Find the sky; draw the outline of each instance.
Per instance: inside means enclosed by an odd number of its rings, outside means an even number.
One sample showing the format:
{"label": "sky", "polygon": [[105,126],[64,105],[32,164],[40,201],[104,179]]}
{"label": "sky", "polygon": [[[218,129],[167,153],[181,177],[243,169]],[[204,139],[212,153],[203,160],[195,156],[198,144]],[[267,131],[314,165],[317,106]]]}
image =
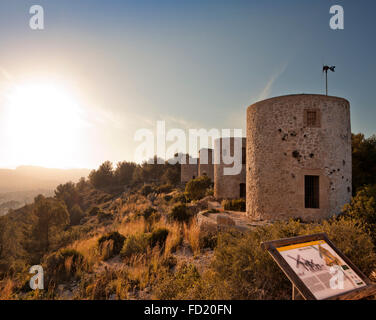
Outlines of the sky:
{"label": "sky", "polygon": [[[0,168],[14,168],[20,165],[34,165],[63,168],[95,168],[107,159],[113,162],[135,160],[135,151],[140,144],[134,137],[138,129],[155,130],[158,119],[165,121],[167,130],[171,128],[189,129],[194,128],[241,128],[245,136],[247,106],[257,101],[275,96],[299,93],[325,93],[325,80],[322,70],[323,64],[336,65],[336,72],[329,74],[329,94],[346,98],[351,102],[352,133],[363,132],[367,137],[376,133],[375,77],[376,71],[375,54],[376,2],[371,0],[348,1],[311,0],[209,1],[164,1],[32,0],[0,0]],[[332,30],[329,26],[330,15],[329,8],[336,3],[344,8],[344,30]],[[44,8],[44,30],[33,30],[29,27],[30,7],[37,4]]]}

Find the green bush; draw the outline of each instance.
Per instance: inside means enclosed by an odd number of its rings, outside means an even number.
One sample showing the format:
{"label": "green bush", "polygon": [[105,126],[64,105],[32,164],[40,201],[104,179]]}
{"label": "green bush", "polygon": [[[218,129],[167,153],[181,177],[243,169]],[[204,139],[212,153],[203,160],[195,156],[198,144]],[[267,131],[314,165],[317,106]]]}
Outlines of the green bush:
{"label": "green bush", "polygon": [[150,239],[151,235],[149,234],[141,233],[141,234],[129,236],[124,243],[124,245],[120,253],[123,258],[129,258],[133,255],[146,253],[148,247],[150,243]]}
{"label": "green bush", "polygon": [[98,248],[100,253],[103,257],[105,260],[110,258],[119,254],[123,247],[125,239],[126,239],[124,236],[119,233],[115,231],[103,236],[102,237],[98,239]]}
{"label": "green bush", "polygon": [[150,240],[150,246],[153,247],[157,245],[158,244],[162,247],[163,247],[166,241],[167,237],[169,233],[169,230],[165,228],[160,228],[152,232]]}
{"label": "green bush", "polygon": [[192,216],[187,207],[186,204],[182,203],[178,203],[174,205],[169,213],[169,219],[175,221],[182,223],[187,222],[189,222],[192,217]]}
{"label": "green bush", "polygon": [[167,300],[178,299],[186,299],[189,297],[196,286],[199,285],[201,279],[198,271],[196,267],[192,264],[187,264],[185,263],[180,266],[174,275],[174,273],[166,272],[162,275],[160,280],[157,284],[155,288],[155,294],[157,299]]}
{"label": "green bush", "polygon": [[185,193],[188,198],[192,200],[199,200],[206,196],[207,189],[211,187],[211,181],[209,177],[205,176],[202,176],[195,179],[190,180],[186,185],[185,189]]}
{"label": "green bush", "polygon": [[123,247],[120,253],[123,258],[129,258],[134,255],[138,254],[142,254],[146,253],[149,247],[153,247],[158,244],[163,247],[167,238],[169,231],[164,228],[160,228],[150,233],[143,233],[129,236],[124,243]]}
{"label": "green bush", "polygon": [[187,201],[186,197],[184,193],[180,193],[180,192],[175,195],[174,195],[170,201],[173,203],[186,203]]}
{"label": "green bush", "polygon": [[60,282],[67,281],[73,278],[77,279],[81,276],[82,272],[89,270],[89,266],[83,255],[77,251],[72,249],[60,249],[59,251],[52,253],[46,257],[43,261],[44,268],[46,271],[46,278],[48,285],[52,280],[55,284],[59,284]]}
{"label": "green bush", "polygon": [[245,212],[246,210],[246,200],[242,199],[236,199],[232,200],[223,200],[222,203],[224,210],[236,211],[240,211]]}
{"label": "green bush", "polygon": [[356,194],[352,199],[350,204],[346,204],[343,209],[343,213],[348,217],[355,219],[364,226],[367,231],[372,237],[376,244],[376,235],[374,231],[376,227],[376,185],[368,185],[370,186],[365,186],[359,189]]}

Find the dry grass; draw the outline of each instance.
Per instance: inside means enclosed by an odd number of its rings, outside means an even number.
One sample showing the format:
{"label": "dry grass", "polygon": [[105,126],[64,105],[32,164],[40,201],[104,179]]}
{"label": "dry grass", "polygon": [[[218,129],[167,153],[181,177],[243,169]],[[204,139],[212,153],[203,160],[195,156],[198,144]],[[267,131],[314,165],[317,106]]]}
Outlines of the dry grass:
{"label": "dry grass", "polygon": [[[97,248],[98,239],[111,229],[111,231],[117,231],[125,237],[141,234],[162,228],[166,228],[169,232],[163,250],[158,246],[151,248],[149,247],[145,253],[141,254],[135,254],[131,257],[121,262],[125,263],[121,269],[110,269],[105,272],[97,273],[91,283],[82,294],[90,299],[107,299],[115,294],[116,299],[126,299],[130,298],[130,293],[139,291],[148,292],[146,289],[152,287],[166,267],[166,259],[180,247],[185,239],[190,245],[195,256],[200,254],[199,227],[194,220],[189,226],[174,222],[170,222],[162,217],[159,221],[153,221],[151,225],[139,213],[150,207],[150,202],[143,197],[135,197],[123,204],[121,209],[122,217],[119,222],[113,224],[108,228],[98,228],[95,233],[91,238],[79,240],[70,245],[70,248],[74,249],[84,255],[91,266],[102,260]],[[66,270],[70,270],[72,261],[66,260],[65,265]],[[167,212],[167,204],[163,203]],[[158,211],[161,212],[160,207],[161,203],[158,207]],[[104,247],[107,247],[105,242]]]}
{"label": "dry grass", "polygon": [[130,196],[126,203],[121,206],[119,210],[120,213],[122,217],[127,216],[125,215],[133,214],[139,212],[141,212],[150,206],[150,201],[145,198],[145,197],[138,195],[133,195],[131,196]]}
{"label": "dry grass", "polygon": [[178,223],[172,223],[174,224],[170,224],[166,225],[166,226],[169,231],[168,237],[167,237],[165,245],[165,256],[167,256],[172,253],[176,251],[176,250],[181,244],[183,240],[183,237],[181,227]]}
{"label": "dry grass", "polygon": [[142,290],[153,283],[157,276],[159,270],[162,264],[163,258],[163,254],[158,246],[151,250],[149,247],[146,254],[138,255],[134,256],[130,261],[127,269],[128,273],[130,279],[137,282],[139,284],[139,288]]}
{"label": "dry grass", "polygon": [[189,226],[185,225],[184,226],[184,235],[187,242],[189,243],[194,255],[199,255],[201,251],[200,244],[200,229],[196,221],[197,220],[193,220],[191,224]]}
{"label": "dry grass", "polygon": [[124,236],[134,235],[142,233],[144,233],[147,227],[147,224],[142,216],[138,219],[132,220],[127,222],[123,222],[121,225],[120,224],[117,231]]}
{"label": "dry grass", "polygon": [[0,282],[0,300],[8,300],[12,299],[13,293],[13,289],[15,286],[14,281],[8,278],[3,281],[3,286]]}
{"label": "dry grass", "polygon": [[67,273],[69,274],[72,268],[73,258],[73,256],[69,256],[71,257],[67,257],[64,262],[64,266]]}
{"label": "dry grass", "polygon": [[86,258],[89,265],[93,265],[94,263],[98,262],[100,258],[98,254],[97,248],[97,244],[98,240],[101,236],[101,234],[99,234],[95,236],[88,239],[79,240],[74,242],[73,244],[69,246],[69,248],[77,250],[79,252]]}

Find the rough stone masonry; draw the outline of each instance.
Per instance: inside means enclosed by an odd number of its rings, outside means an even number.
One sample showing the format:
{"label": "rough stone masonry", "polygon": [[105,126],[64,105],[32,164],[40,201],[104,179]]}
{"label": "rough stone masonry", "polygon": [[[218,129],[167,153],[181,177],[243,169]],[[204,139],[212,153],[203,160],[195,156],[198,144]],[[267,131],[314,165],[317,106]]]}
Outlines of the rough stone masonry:
{"label": "rough stone masonry", "polygon": [[350,105],[348,101],[342,98],[328,96],[307,94],[301,94],[277,97],[258,102],[248,107],[247,112],[247,138],[246,181],[247,214],[255,220],[278,220],[298,217],[307,220],[317,220],[329,217],[340,212],[344,204],[349,202],[351,198],[351,183],[352,175]]}

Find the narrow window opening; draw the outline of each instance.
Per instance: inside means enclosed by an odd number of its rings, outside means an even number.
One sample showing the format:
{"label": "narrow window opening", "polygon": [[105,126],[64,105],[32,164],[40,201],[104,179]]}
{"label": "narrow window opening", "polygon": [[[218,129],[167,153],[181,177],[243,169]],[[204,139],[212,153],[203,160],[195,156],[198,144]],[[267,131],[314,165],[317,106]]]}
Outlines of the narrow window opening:
{"label": "narrow window opening", "polygon": [[245,183],[241,183],[240,186],[240,192],[239,194],[240,198],[246,198],[246,185]]}
{"label": "narrow window opening", "polygon": [[319,176],[306,175],[305,178],[305,208],[319,208]]}

